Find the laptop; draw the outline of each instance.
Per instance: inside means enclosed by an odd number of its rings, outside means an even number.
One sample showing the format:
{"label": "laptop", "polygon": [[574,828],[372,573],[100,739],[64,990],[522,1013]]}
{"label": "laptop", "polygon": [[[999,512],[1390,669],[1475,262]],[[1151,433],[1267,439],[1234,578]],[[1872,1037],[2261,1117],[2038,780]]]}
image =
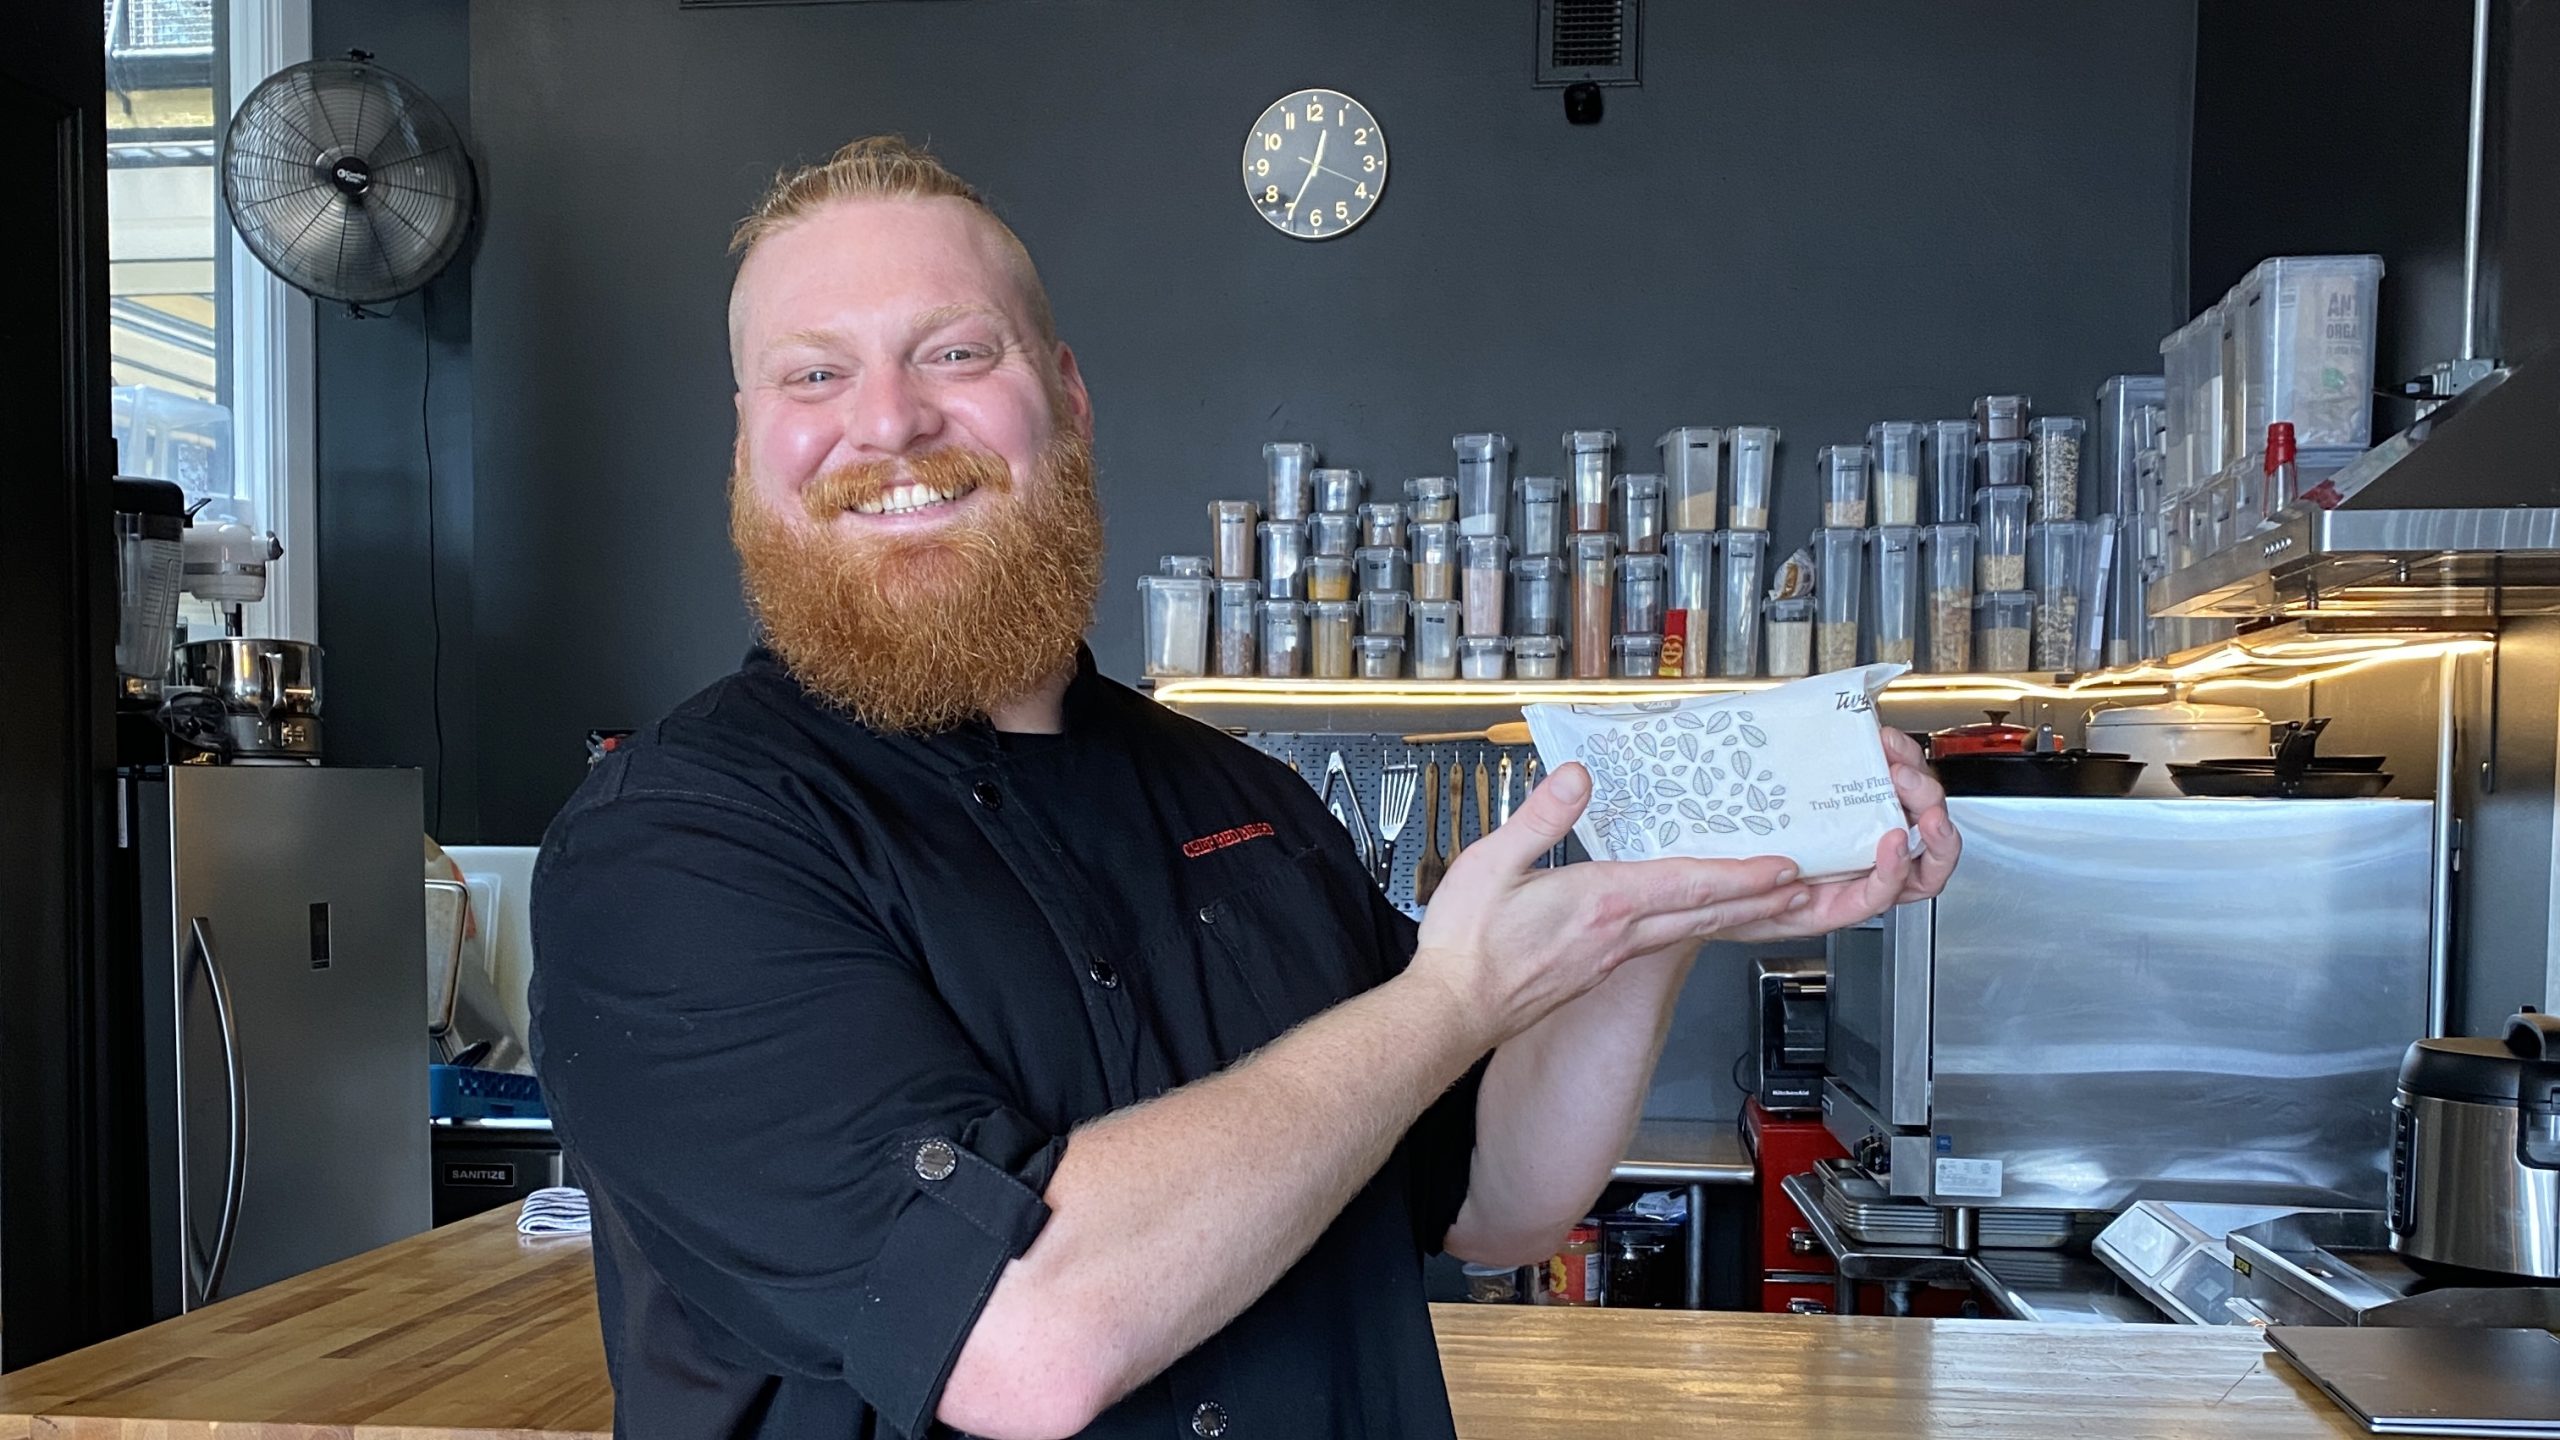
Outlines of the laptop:
{"label": "laptop", "polygon": [[2524,1440],[2560,1437],[2560,1338],[2544,1329],[2514,1329],[2273,1326],[2264,1333],[2280,1353],[2372,1432],[2391,1435],[2514,1437]]}

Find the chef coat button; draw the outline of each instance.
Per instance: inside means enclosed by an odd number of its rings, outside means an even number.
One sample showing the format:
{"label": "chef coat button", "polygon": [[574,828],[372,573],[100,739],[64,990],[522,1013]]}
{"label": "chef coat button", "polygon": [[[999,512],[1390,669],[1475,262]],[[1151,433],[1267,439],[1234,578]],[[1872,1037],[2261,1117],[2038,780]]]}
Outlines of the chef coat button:
{"label": "chef coat button", "polygon": [[973,786],[971,793],[976,802],[989,811],[1001,811],[1003,804],[1003,796],[1001,791],[993,782],[981,781]]}
{"label": "chef coat button", "polygon": [[1096,957],[1089,962],[1088,971],[1089,978],[1097,985],[1106,989],[1116,989],[1119,984],[1119,978],[1115,968],[1108,962]]}
{"label": "chef coat button", "polygon": [[1198,912],[1198,917],[1202,924],[1214,924],[1216,916],[1214,906],[1204,906]]}
{"label": "chef coat button", "polygon": [[936,1182],[948,1179],[957,1169],[957,1151],[949,1141],[932,1138],[917,1147],[913,1163],[915,1175],[924,1180]]}
{"label": "chef coat button", "polygon": [[1195,1434],[1207,1440],[1212,1440],[1225,1435],[1228,1429],[1228,1418],[1222,1407],[1213,1402],[1203,1402],[1196,1409],[1192,1418],[1191,1427]]}

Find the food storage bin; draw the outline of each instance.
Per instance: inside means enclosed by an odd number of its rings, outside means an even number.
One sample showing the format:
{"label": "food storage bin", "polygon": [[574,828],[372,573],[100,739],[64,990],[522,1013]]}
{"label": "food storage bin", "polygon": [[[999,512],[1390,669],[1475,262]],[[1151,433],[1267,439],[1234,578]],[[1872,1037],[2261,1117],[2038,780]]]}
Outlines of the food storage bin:
{"label": "food storage bin", "polygon": [[[1782,435],[1776,427],[1740,426],[1727,431],[1732,470],[1728,484],[1729,530],[1766,532],[1773,500],[1776,458]],[[1756,647],[1756,612],[1749,630]]]}
{"label": "food storage bin", "polygon": [[1456,482],[1451,477],[1416,477],[1406,482],[1407,505],[1410,522],[1455,522],[1457,516]]}
{"label": "food storage bin", "polygon": [[1303,673],[1306,656],[1306,626],[1305,605],[1296,601],[1266,600],[1260,608],[1261,644],[1261,673],[1267,678],[1299,678]]}
{"label": "food storage bin", "polygon": [[1360,607],[1360,628],[1365,635],[1404,637],[1409,630],[1411,597],[1410,592],[1399,588],[1363,591],[1357,601]]}
{"label": "food storage bin", "polygon": [[1253,580],[1221,580],[1216,587],[1217,600],[1214,665],[1214,673],[1222,677],[1252,676],[1256,668],[1257,605],[1261,598],[1259,587]]}
{"label": "food storage bin", "polygon": [[1356,677],[1362,679],[1390,680],[1402,678],[1407,640],[1400,634],[1371,634],[1359,635],[1353,642]]}
{"label": "food storage bin", "polygon": [[1970,523],[1973,511],[1979,430],[1970,419],[1934,421],[1929,428],[1930,466],[1930,497],[1929,518],[1936,523]]}
{"label": "food storage bin", "polygon": [[1925,467],[1925,425],[1915,421],[1881,421],[1869,426],[1867,445],[1870,467],[1871,519],[1875,525],[1915,525],[1921,522],[1922,473]]}
{"label": "food storage bin", "polygon": [[1400,547],[1367,546],[1354,551],[1353,558],[1357,585],[1361,593],[1376,591],[1409,591],[1411,584],[1411,563],[1407,552]]}
{"label": "food storage bin", "polygon": [[1363,503],[1365,488],[1363,472],[1357,469],[1343,468],[1318,468],[1312,471],[1311,509],[1315,512],[1353,513]]}
{"label": "food storage bin", "polygon": [[1969,523],[1926,526],[1922,533],[1922,563],[1927,579],[1926,652],[1921,662],[1924,669],[1940,673],[1962,673],[1971,669],[1976,571],[1976,528]]}
{"label": "food storage bin", "polygon": [[1306,522],[1308,530],[1307,554],[1311,557],[1348,557],[1357,546],[1357,515],[1351,512],[1319,512],[1310,514]]}
{"label": "food storage bin", "polygon": [[1514,531],[1516,553],[1525,556],[1556,556],[1562,553],[1566,519],[1564,482],[1556,477],[1522,476],[1513,483],[1516,505]]}
{"label": "food storage bin", "polygon": [[1663,477],[1655,474],[1624,474],[1616,477],[1612,484],[1612,513],[1622,552],[1629,554],[1658,553],[1664,526],[1664,506],[1665,484]]}
{"label": "food storage bin", "polygon": [[1850,446],[1824,446],[1817,451],[1818,488],[1823,498],[1823,524],[1827,527],[1863,528],[1867,525],[1869,489],[1869,455],[1864,445]]}
{"label": "food storage bin", "polygon": [[1306,530],[1302,516],[1293,520],[1265,520],[1257,526],[1260,543],[1260,574],[1265,598],[1273,600],[1294,600],[1300,595],[1305,554]]}
{"label": "food storage bin", "polygon": [[1361,506],[1359,512],[1361,519],[1361,546],[1366,547],[1402,547],[1407,543],[1405,506],[1398,502],[1373,502]]}
{"label": "food storage bin", "polygon": [[1563,641],[1559,635],[1518,636],[1512,640],[1511,653],[1515,678],[1525,680],[1553,680],[1563,678]]}
{"label": "food storage bin", "polygon": [[2262,453],[2269,423],[2291,422],[2300,452],[2336,449],[2359,452],[2370,444],[2381,258],[2375,255],[2278,256],[2261,262],[2225,296],[2226,329],[2233,338],[2227,375],[2225,460],[2254,462]]}
{"label": "food storage bin", "polygon": [[2031,422],[2031,519],[2039,521],[2067,521],[2077,518],[2086,434],[2086,423],[2074,416],[2039,416]]}
{"label": "food storage bin", "polygon": [[1819,673],[1851,668],[1858,664],[1865,534],[1862,530],[1836,527],[1817,530],[1814,535],[1816,619],[1816,668]]}
{"label": "food storage bin", "polygon": [[1666,486],[1666,529],[1673,531],[1712,532],[1720,524],[1721,470],[1724,435],[1719,427],[1689,426],[1669,430],[1656,442]]}
{"label": "food storage bin", "polygon": [[2038,670],[2060,672],[2074,669],[2089,552],[2090,526],[2080,521],[2059,521],[2030,525],[2027,582],[2036,599],[2031,666]]}
{"label": "food storage bin", "polygon": [[1499,533],[1461,536],[1461,594],[1465,635],[1476,636],[1499,636],[1505,633],[1504,623],[1505,601],[1509,578],[1509,540]]}
{"label": "food storage bin", "polygon": [[1252,501],[1212,501],[1208,507],[1213,533],[1212,559],[1215,576],[1222,580],[1252,579],[1255,574],[1255,529],[1258,513]]}
{"label": "food storage bin", "polygon": [[1510,640],[1500,636],[1471,636],[1462,636],[1458,642],[1460,677],[1467,680],[1499,680],[1505,678],[1510,650]]}
{"label": "food storage bin", "polygon": [[1304,563],[1304,592],[1307,599],[1318,601],[1348,601],[1354,597],[1354,562],[1347,556],[1311,556]]}
{"label": "food storage bin", "polygon": [[1309,672],[1314,678],[1343,679],[1352,676],[1352,651],[1355,632],[1356,607],[1348,600],[1335,601],[1312,601],[1307,606]]}
{"label": "food storage bin", "polygon": [[2197,494],[2221,470],[2224,440],[2223,307],[2218,302],[2164,339],[2160,345],[2164,374],[2163,486],[2170,496]]}
{"label": "food storage bin", "polygon": [[1160,555],[1158,574],[1166,577],[1189,578],[1210,578],[1212,574],[1210,557],[1202,555],[1177,555]]}
{"label": "food storage bin", "polygon": [[1719,549],[1717,567],[1719,576],[1714,604],[1716,641],[1713,656],[1713,674],[1728,678],[1748,677],[1758,674],[1761,594],[1764,583],[1768,535],[1761,530],[1738,530],[1724,533]]}
{"label": "food storage bin", "polygon": [[1703,677],[1710,673],[1712,652],[1712,620],[1715,573],[1715,535],[1702,531],[1672,531],[1665,536],[1665,556],[1670,567],[1664,619],[1665,659],[1682,676]]}
{"label": "food storage bin", "polygon": [[1412,606],[1413,636],[1411,653],[1415,678],[1443,680],[1456,678],[1456,659],[1461,617],[1459,604],[1454,601],[1417,601]]}
{"label": "food storage bin", "polygon": [[1512,633],[1518,636],[1563,636],[1565,623],[1567,562],[1562,556],[1531,556],[1512,561],[1510,567],[1512,589],[1509,619]]}
{"label": "food storage bin", "polygon": [[1572,658],[1577,678],[1604,678],[1609,672],[1612,605],[1613,566],[1618,542],[1614,533],[1602,532],[1574,534],[1569,543],[1569,571],[1568,584]]}
{"label": "food storage bin", "polygon": [[2103,656],[2107,665],[2125,665],[2154,657],[2145,607],[2146,567],[2157,564],[2161,554],[2156,548],[2160,472],[2158,447],[2163,423],[2164,384],[2160,375],[2113,376],[2100,387],[2084,465],[2091,473],[2084,504],[2095,513],[2116,515],[2122,523],[2119,561],[2109,572]]}
{"label": "food storage bin", "polygon": [[1767,674],[1779,678],[1797,678],[1812,674],[1816,602],[1808,596],[1768,601],[1767,606]]}
{"label": "food storage bin", "polygon": [[1198,677],[1205,673],[1213,582],[1205,576],[1140,576],[1144,641],[1144,675],[1153,678]]}
{"label": "food storage bin", "polygon": [[2031,641],[2035,604],[2033,595],[2023,590],[1978,594],[1975,604],[1974,656],[1976,668],[1990,673],[2021,674],[2031,668]]}
{"label": "food storage bin", "polygon": [[1458,528],[1454,522],[1416,522],[1409,527],[1413,555],[1412,588],[1416,600],[1453,600],[1456,595],[1456,583]]}
{"label": "food storage bin", "polygon": [[1505,529],[1510,506],[1512,444],[1499,432],[1456,435],[1451,442],[1457,457],[1458,520],[1464,534],[1499,534]]}
{"label": "food storage bin", "polygon": [[1315,446],[1301,442],[1272,442],[1263,446],[1268,486],[1265,507],[1266,519],[1270,521],[1301,521],[1309,512],[1312,487],[1312,471],[1316,457]]}
{"label": "food storage bin", "polygon": [[1981,470],[1982,488],[2032,487],[2033,471],[2033,442],[2027,439],[1984,441],[1978,448]]}
{"label": "food storage bin", "polygon": [[1977,590],[1985,592],[2021,591],[2027,588],[2026,569],[2027,532],[2030,488],[2020,485],[1989,488],[1977,494],[1975,507],[1978,567]]}
{"label": "food storage bin", "polygon": [[1622,635],[1659,634],[1662,629],[1668,585],[1669,559],[1659,554],[1622,555],[1615,563],[1617,588],[1617,632]]}
{"label": "food storage bin", "polygon": [[1922,600],[1918,526],[1878,526],[1869,532],[1867,544],[1868,661],[1875,663],[1916,664]]}
{"label": "food storage bin", "polygon": [[1609,484],[1616,434],[1614,430],[1567,431],[1562,438],[1570,483],[1571,529],[1573,533],[1595,533],[1609,528]]}
{"label": "food storage bin", "polygon": [[1614,673],[1619,678],[1653,678],[1659,674],[1663,644],[1662,637],[1657,634],[1628,634],[1612,637],[1611,646],[1615,662]]}
{"label": "food storage bin", "polygon": [[2028,397],[2021,395],[1987,395],[1977,399],[1973,408],[1973,417],[1986,441],[2025,438],[2032,405]]}

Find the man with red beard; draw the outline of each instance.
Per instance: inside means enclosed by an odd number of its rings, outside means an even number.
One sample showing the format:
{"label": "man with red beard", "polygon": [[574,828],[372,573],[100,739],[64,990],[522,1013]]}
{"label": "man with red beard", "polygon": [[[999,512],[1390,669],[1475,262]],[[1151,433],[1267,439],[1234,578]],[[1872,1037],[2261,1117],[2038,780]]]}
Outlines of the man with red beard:
{"label": "man with red beard", "polygon": [[1282,766],[1098,676],[1081,644],[1101,572],[1088,394],[1020,242],[969,187],[903,141],[868,139],[781,181],[740,230],[729,330],[738,395],[732,526],[762,642],[744,664],[606,761],[550,828],[534,886],[536,1051],[556,1125],[593,1206],[599,1297],[624,1436],[1444,1437],[1453,1432],[1420,1280],[1426,1251],[1506,1266],[1543,1259],[1599,1192],[1636,1119],[1675,999],[1702,940],[1814,935],[1937,891],[1959,848],[1937,789],[1902,736],[1886,735],[1922,854],[1890,837],[1871,877],[1807,887],[1783,859],[1535,867],[1588,799],[1588,777],[1566,766],[1453,867],[1418,932],[1380,896],[1306,786]]}

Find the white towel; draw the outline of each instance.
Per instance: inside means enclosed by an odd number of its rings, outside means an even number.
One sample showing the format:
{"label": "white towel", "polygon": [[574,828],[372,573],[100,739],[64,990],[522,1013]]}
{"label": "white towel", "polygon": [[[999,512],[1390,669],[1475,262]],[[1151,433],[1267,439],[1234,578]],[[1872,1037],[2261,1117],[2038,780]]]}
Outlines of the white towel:
{"label": "white towel", "polygon": [[522,1204],[517,1225],[520,1232],[527,1235],[581,1235],[590,1233],[590,1220],[587,1196],[583,1190],[570,1187],[548,1187],[534,1191]]}

